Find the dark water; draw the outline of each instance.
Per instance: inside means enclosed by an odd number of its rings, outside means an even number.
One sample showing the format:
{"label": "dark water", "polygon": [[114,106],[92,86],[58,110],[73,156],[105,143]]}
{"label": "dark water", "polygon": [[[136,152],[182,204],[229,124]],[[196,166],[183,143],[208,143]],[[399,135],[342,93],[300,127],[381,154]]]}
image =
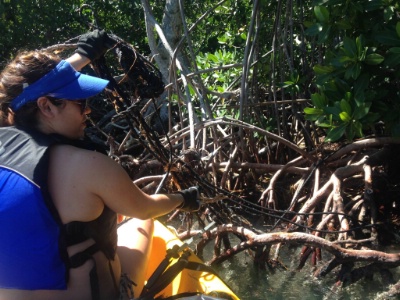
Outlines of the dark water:
{"label": "dark water", "polygon": [[[362,279],[345,287],[337,287],[335,284],[340,267],[338,267],[321,279],[316,278],[313,273],[324,265],[334,257],[322,249],[322,261],[318,262],[316,266],[312,266],[309,259],[300,271],[296,271],[299,263],[299,259],[302,245],[288,245],[282,245],[279,254],[279,260],[286,268],[286,270],[281,269],[269,270],[260,270],[253,266],[253,259],[247,250],[237,254],[233,257],[218,266],[214,267],[216,271],[241,300],[352,300],[400,300],[400,297],[386,297],[386,293],[391,287],[384,282],[379,274],[374,274],[373,279]],[[204,261],[208,261],[212,258],[214,245],[212,241],[204,249]],[[400,245],[390,246],[380,250],[390,253],[400,253]],[[389,269],[393,276],[394,282],[400,281],[400,267]],[[236,245],[241,242],[235,236],[229,235],[232,246]],[[199,239],[195,238],[189,245],[193,250]],[[275,246],[272,246],[271,251],[272,255],[274,254]],[[356,263],[354,267],[360,267],[362,263]],[[178,228],[178,223],[173,227]]]}
{"label": "dark water", "polygon": [[[383,283],[379,274],[375,274],[372,280],[363,279],[346,287],[340,288],[335,287],[336,276],[339,268],[335,269],[322,279],[317,279],[312,274],[316,268],[307,263],[301,271],[296,271],[300,251],[300,247],[287,249],[285,245],[281,251],[280,259],[286,266],[287,270],[278,269],[274,271],[268,270],[258,270],[253,266],[252,259],[249,254],[245,253],[238,254],[230,260],[225,262],[220,266],[215,269],[238,296],[242,300],[263,300],[267,299],[280,300],[300,299],[305,300],[335,299],[339,300],[392,299],[400,299],[400,297],[394,298],[381,297],[383,292],[387,291],[390,288]],[[391,269],[395,282],[400,281],[400,268]],[[329,260],[332,256],[325,252],[325,261]],[[321,262],[315,267],[319,267],[325,262]]]}

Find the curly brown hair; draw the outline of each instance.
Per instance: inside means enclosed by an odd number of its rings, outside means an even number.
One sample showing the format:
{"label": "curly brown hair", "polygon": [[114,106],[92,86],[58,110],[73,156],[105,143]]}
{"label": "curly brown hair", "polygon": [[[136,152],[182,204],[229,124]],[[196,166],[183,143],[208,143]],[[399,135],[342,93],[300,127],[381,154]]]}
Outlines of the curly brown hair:
{"label": "curly brown hair", "polygon": [[37,120],[36,115],[37,107],[36,102],[28,103],[15,113],[10,108],[10,104],[12,100],[22,93],[24,84],[30,85],[52,70],[61,61],[60,57],[51,52],[40,50],[35,50],[33,51],[24,51],[19,53],[4,69],[0,74],[0,127],[13,125],[22,126],[30,126],[37,127]]}

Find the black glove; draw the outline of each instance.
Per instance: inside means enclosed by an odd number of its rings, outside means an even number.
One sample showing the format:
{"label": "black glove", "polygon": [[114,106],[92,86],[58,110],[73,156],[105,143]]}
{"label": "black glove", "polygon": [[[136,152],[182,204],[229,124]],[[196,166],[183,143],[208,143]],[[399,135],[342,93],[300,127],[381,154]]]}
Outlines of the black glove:
{"label": "black glove", "polygon": [[190,212],[198,211],[200,208],[201,203],[200,202],[198,198],[199,198],[199,196],[198,187],[190,187],[190,188],[176,192],[181,194],[182,195],[184,199],[183,203],[179,206],[177,208],[183,211]]}
{"label": "black glove", "polygon": [[78,47],[75,52],[80,54],[88,58],[92,61],[99,58],[109,49],[114,45],[112,41],[104,30],[99,30],[97,29],[82,35],[79,39],[77,45]]}

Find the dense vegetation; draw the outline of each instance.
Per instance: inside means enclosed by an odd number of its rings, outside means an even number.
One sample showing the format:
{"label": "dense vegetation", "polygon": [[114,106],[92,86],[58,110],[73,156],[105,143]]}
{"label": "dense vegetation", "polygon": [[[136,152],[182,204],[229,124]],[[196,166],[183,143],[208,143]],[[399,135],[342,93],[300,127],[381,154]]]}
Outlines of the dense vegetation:
{"label": "dense vegetation", "polygon": [[[399,2],[388,0],[335,1],[331,0],[286,2],[280,1],[226,1],[214,6],[212,1],[192,1],[185,3],[185,22],[189,28],[202,14],[212,9],[190,33],[189,48],[181,50],[193,60],[191,67],[203,69],[228,64],[244,62],[244,55],[251,65],[246,72],[248,97],[239,99],[245,111],[240,111],[242,120],[254,121],[263,128],[281,131],[290,136],[290,129],[281,127],[276,109],[268,111],[268,118],[259,118],[260,110],[253,108],[261,103],[280,100],[311,99],[313,104],[304,111],[306,120],[311,120],[326,131],[328,141],[335,141],[345,136],[349,141],[376,132],[376,123],[384,122],[384,133],[395,136],[400,135],[399,76],[397,69],[400,59],[400,23],[398,19]],[[44,47],[63,42],[81,34],[89,29],[89,23],[104,28],[131,43],[143,53],[150,54],[142,5],[139,1],[47,1],[1,0],[1,27],[4,31],[0,38],[0,56],[3,62],[14,55],[19,49]],[[243,72],[240,68],[203,75],[202,81],[209,87],[219,92],[234,88],[239,86],[238,76]],[[152,12],[157,20],[162,20],[164,1],[153,1]],[[303,109],[294,102],[293,109],[294,119],[305,120],[297,113]],[[236,108],[227,112],[232,115],[238,112]],[[217,97],[210,97],[211,103],[217,102]],[[216,110],[220,116],[226,107]],[[88,4],[93,10],[89,9],[82,4]],[[181,27],[180,34],[186,34]]]}
{"label": "dense vegetation", "polygon": [[[230,248],[226,232],[241,236],[241,245],[224,252],[217,250],[211,264],[220,262],[245,249],[253,251],[259,267],[276,265],[281,247],[274,248],[270,245],[292,242],[304,244],[300,257],[299,270],[310,256],[314,265],[321,259],[321,249],[332,254],[332,259],[316,273],[322,277],[339,266],[338,280],[343,286],[383,270],[387,271],[400,265],[400,256],[385,253],[385,246],[396,242],[400,222],[398,146],[400,139],[400,3],[394,0],[313,0],[282,1],[252,0],[191,1],[175,0],[134,1],[112,0],[99,1],[55,0],[51,1],[1,0],[0,58],[2,66],[21,49],[45,48],[54,45],[62,53],[72,48],[64,46],[67,41],[72,45],[78,36],[94,27],[100,27],[131,44],[159,68],[166,86],[164,93],[155,99],[143,99],[137,96],[137,85],[121,84],[126,91],[125,107],[116,107],[118,91],[101,99],[93,118],[95,125],[90,137],[102,146],[129,171],[133,179],[146,191],[174,190],[195,184],[202,186],[207,209],[196,217],[200,226],[215,220],[219,226],[202,238],[198,252],[213,237],[226,248]],[[95,72],[106,65],[115,73],[124,71],[111,49],[104,60],[94,65]],[[275,236],[260,232],[253,224],[261,219],[272,232],[277,230],[286,232]],[[245,228],[228,227],[228,222]],[[390,293],[398,293],[399,283]],[[194,231],[181,234],[199,234]]]}

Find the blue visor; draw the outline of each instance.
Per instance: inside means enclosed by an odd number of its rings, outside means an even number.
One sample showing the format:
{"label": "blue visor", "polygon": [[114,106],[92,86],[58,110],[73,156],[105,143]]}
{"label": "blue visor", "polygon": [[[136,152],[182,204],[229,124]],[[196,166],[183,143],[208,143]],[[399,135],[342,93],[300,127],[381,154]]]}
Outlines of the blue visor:
{"label": "blue visor", "polygon": [[32,84],[24,88],[22,93],[11,102],[11,107],[14,112],[18,110],[27,103],[36,101],[39,98],[43,96],[48,96],[60,99],[76,100],[91,97],[101,92],[107,85],[109,81],[96,77],[87,75],[76,71],[69,62],[62,60],[54,69]]}

